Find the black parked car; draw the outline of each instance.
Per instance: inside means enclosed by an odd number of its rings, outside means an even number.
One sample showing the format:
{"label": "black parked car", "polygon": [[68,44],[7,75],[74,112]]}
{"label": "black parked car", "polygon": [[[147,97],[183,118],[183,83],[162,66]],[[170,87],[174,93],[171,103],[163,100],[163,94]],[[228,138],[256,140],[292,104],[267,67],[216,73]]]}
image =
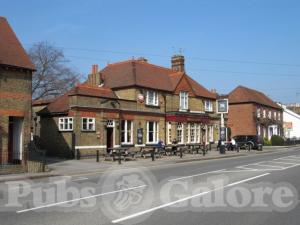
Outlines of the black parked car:
{"label": "black parked car", "polygon": [[261,137],[256,135],[241,135],[233,137],[235,139],[237,147],[239,148],[243,148],[249,150],[253,149],[262,150],[263,142]]}

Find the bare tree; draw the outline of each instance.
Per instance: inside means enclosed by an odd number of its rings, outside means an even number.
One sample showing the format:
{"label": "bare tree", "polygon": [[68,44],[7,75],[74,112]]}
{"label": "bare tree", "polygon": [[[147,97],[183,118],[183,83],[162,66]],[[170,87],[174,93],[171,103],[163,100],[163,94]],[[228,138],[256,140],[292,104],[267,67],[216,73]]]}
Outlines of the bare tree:
{"label": "bare tree", "polygon": [[79,81],[80,75],[74,70],[68,66],[68,62],[66,59],[62,50],[46,42],[40,42],[33,45],[29,50],[29,54],[33,63],[34,63],[36,67],[36,71],[33,75],[32,88],[32,93],[33,99],[49,98],[61,95],[75,85]]}

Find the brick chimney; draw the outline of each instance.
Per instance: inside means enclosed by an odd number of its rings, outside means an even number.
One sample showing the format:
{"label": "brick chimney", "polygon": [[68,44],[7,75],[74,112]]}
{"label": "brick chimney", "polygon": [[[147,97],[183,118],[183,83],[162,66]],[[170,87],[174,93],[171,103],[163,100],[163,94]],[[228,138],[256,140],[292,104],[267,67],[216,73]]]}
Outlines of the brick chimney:
{"label": "brick chimney", "polygon": [[95,65],[92,65],[91,73],[88,77],[88,84],[92,86],[97,86],[97,87],[101,85],[102,81],[101,83],[100,75],[98,71],[98,65],[94,64]]}
{"label": "brick chimney", "polygon": [[171,60],[172,68],[173,71],[178,72],[185,72],[184,63],[184,56],[182,55],[174,55]]}

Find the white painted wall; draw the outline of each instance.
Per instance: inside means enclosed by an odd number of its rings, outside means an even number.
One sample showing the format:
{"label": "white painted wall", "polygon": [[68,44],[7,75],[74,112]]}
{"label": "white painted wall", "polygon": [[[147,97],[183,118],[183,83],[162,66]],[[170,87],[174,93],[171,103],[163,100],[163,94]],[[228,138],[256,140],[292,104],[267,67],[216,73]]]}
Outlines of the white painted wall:
{"label": "white painted wall", "polygon": [[284,134],[286,138],[292,138],[297,137],[295,138],[300,138],[300,115],[288,109],[287,108],[285,105],[279,104],[284,110],[283,113],[283,122],[292,122],[292,129],[290,130],[284,130]]}

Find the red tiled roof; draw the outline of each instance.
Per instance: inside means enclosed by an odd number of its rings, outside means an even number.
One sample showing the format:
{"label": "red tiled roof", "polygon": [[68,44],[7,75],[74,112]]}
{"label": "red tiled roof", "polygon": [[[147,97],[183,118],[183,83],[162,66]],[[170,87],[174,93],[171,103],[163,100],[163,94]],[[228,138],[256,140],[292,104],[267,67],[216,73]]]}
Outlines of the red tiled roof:
{"label": "red tiled roof", "polygon": [[117,97],[113,91],[111,89],[103,87],[95,87],[86,85],[86,84],[84,85],[80,84],[82,85],[78,85],[69,92],[69,95],[82,95],[95,97],[99,97],[112,98],[116,99]]}
{"label": "red tiled roof", "polygon": [[29,57],[16,36],[14,32],[10,26],[8,22],[5,17],[0,17],[0,65],[6,65],[24,68],[32,70],[35,70],[35,68]]}
{"label": "red tiled roof", "polygon": [[183,72],[175,72],[171,69],[162,67],[138,60],[128,60],[126,61],[110,64],[101,71],[101,73],[104,79],[104,83],[105,87],[112,88],[120,88],[132,86],[137,86],[159,90],[173,92],[177,86],[183,75],[187,77],[192,88],[197,96],[201,97],[212,98],[216,98],[215,94],[212,93],[206,89]]}
{"label": "red tiled roof", "polygon": [[69,109],[69,96],[76,95],[80,95],[96,97],[113,98],[117,98],[117,97],[112,90],[107,88],[101,87],[93,87],[81,84],[76,86],[69,91],[65,93],[65,94],[61,96],[56,98],[55,101],[51,102],[43,112],[54,113],[63,113],[68,111]]}
{"label": "red tiled roof", "polygon": [[50,99],[38,99],[33,101],[32,104],[34,106],[45,105],[49,104],[55,100],[57,98],[52,98]]}
{"label": "red tiled roof", "polygon": [[242,86],[239,86],[229,93],[229,102],[230,104],[241,103],[255,103],[267,106],[274,108],[281,109],[276,103],[269,98],[263,93],[256,90],[252,89]]}

